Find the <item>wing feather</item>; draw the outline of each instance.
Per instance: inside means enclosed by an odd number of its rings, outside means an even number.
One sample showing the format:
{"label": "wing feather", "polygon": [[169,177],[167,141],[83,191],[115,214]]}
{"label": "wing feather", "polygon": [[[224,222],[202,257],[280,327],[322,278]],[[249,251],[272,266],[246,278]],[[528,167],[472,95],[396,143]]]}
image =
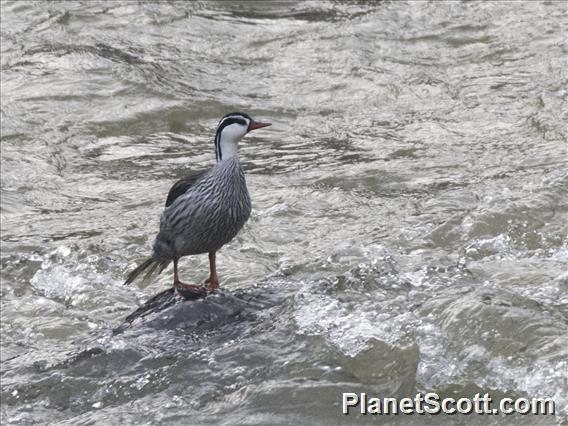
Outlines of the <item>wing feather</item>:
{"label": "wing feather", "polygon": [[191,187],[195,185],[198,180],[204,175],[205,175],[208,170],[202,170],[189,175],[178,181],[172,186],[169,192],[167,197],[165,206],[167,207],[171,205],[176,199],[187,192]]}

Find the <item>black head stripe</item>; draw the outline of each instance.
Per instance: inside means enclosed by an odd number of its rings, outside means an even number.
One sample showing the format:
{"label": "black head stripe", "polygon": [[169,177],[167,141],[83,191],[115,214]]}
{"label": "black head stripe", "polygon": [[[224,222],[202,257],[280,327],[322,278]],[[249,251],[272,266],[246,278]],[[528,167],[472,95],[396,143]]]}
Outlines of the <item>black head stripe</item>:
{"label": "black head stripe", "polygon": [[220,144],[221,134],[224,128],[230,125],[235,124],[239,124],[245,126],[249,125],[245,119],[246,118],[251,120],[249,116],[243,113],[233,113],[229,114],[222,118],[218,126],[215,137],[215,145],[216,157],[217,161],[222,160],[222,155],[221,148]]}
{"label": "black head stripe", "polygon": [[248,120],[252,120],[252,119],[248,114],[241,112],[231,112],[233,113],[226,114],[220,121],[220,123],[225,119],[230,117],[248,119]]}
{"label": "black head stripe", "polygon": [[217,132],[219,132],[224,128],[230,125],[235,123],[246,126],[248,125],[246,121],[243,118],[231,116],[223,120],[218,127]]}

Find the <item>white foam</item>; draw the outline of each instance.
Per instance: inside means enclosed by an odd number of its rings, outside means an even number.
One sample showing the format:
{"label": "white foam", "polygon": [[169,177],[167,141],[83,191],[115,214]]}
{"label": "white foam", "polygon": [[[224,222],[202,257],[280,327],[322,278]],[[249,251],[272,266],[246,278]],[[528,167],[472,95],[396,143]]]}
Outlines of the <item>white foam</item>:
{"label": "white foam", "polygon": [[[508,360],[496,356],[491,347],[472,343],[466,335],[458,345],[453,345],[453,339],[439,324],[439,314],[430,313],[420,318],[420,311],[409,309],[412,305],[428,299],[429,288],[421,285],[427,281],[425,269],[400,275],[414,286],[408,293],[391,294],[380,290],[368,295],[361,293],[357,300],[337,296],[320,291],[316,284],[306,282],[296,297],[297,308],[294,317],[300,334],[324,336],[328,342],[346,355],[353,357],[365,349],[371,340],[376,339],[386,343],[392,347],[405,348],[414,343],[418,345],[420,356],[416,377],[417,386],[426,389],[434,389],[471,381],[481,387],[499,389],[536,397],[553,397],[557,404],[557,411],[564,416],[568,410],[568,404],[565,380],[568,366],[566,361],[559,363],[553,360],[540,360],[533,364],[518,366],[513,359]],[[515,361],[526,363],[527,356]],[[480,371],[480,362],[484,367]]]}

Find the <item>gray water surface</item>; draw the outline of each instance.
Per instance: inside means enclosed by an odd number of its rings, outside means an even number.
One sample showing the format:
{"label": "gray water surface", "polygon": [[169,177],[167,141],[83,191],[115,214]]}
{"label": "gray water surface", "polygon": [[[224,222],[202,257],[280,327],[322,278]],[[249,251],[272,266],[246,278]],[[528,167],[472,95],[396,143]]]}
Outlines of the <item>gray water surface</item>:
{"label": "gray water surface", "polygon": [[[568,421],[567,162],[567,7],[565,2],[214,2],[10,2],[1,2],[1,128],[2,336],[1,415],[3,424],[214,424],[331,424],[357,421],[340,415],[341,392],[365,392],[383,397],[411,397],[419,391],[460,398],[487,392],[496,397],[553,397],[557,403],[557,418],[432,417],[359,419],[418,424],[554,423]],[[149,254],[167,191],[176,179],[214,162],[213,136],[219,117],[237,109],[274,125],[247,136],[240,147],[253,204],[252,217],[239,236],[217,254],[223,292],[200,302],[179,302],[113,333],[129,314],[172,283],[170,268],[150,286],[123,287],[126,274]],[[183,260],[181,272],[186,281],[201,282],[208,276],[207,255]]]}

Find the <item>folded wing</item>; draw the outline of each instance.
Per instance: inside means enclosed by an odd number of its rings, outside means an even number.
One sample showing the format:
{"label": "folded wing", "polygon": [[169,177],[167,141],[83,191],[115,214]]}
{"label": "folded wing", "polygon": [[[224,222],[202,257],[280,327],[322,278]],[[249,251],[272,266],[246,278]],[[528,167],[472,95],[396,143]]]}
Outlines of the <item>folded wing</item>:
{"label": "folded wing", "polygon": [[194,173],[180,180],[173,185],[169,192],[167,197],[165,206],[167,207],[171,205],[176,199],[185,193],[203,176],[205,175],[208,170],[202,170]]}

